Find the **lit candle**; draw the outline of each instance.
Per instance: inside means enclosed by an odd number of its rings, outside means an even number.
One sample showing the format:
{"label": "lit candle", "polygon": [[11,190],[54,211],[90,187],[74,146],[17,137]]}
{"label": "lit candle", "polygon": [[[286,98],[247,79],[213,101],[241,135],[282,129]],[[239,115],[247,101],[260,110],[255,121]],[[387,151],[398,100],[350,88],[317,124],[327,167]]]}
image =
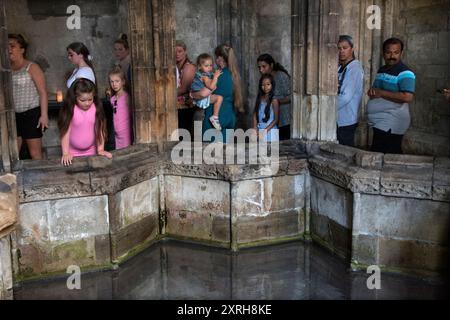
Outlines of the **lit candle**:
{"label": "lit candle", "polygon": [[63,102],[63,95],[61,90],[57,90],[56,93],[56,98],[57,102]]}

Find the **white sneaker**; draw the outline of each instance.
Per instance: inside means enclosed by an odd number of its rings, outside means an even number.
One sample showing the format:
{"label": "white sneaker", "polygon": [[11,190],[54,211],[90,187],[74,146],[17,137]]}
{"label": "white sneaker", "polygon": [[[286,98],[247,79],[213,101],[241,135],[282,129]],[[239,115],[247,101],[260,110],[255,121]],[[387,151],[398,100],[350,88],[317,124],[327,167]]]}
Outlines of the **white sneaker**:
{"label": "white sneaker", "polygon": [[212,124],[213,125],[215,129],[220,131],[222,130],[221,126],[219,122],[219,118],[214,116],[211,116],[209,119]]}

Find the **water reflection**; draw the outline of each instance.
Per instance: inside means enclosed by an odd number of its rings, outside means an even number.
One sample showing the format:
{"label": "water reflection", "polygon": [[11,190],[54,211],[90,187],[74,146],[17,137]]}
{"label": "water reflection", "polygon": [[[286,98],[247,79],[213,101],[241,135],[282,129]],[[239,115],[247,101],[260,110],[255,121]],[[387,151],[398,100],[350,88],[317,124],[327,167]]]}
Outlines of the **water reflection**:
{"label": "water reflection", "polygon": [[144,299],[159,300],[163,299],[226,300],[259,300],[342,299],[434,299],[445,298],[447,287],[442,284],[404,276],[382,274],[382,289],[374,291],[367,289],[366,282],[369,275],[362,273],[350,273],[345,262],[315,245],[297,242],[282,245],[246,250],[234,254],[226,250],[211,248],[171,241],[166,241],[154,246],[125,264],[117,271],[101,272],[83,275],[81,281],[82,289],[78,291],[69,291],[66,286],[66,278],[26,283],[15,289],[15,299]]}

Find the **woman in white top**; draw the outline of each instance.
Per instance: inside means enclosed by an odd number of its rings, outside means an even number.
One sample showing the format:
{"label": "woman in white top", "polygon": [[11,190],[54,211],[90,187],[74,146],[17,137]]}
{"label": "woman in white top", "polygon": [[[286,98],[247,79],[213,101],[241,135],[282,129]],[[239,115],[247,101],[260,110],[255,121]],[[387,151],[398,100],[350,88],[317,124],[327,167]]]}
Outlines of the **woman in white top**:
{"label": "woman in white top", "polygon": [[93,66],[91,61],[91,57],[87,48],[83,43],[79,42],[75,42],[70,44],[67,48],[68,59],[69,59],[71,63],[75,65],[76,67],[67,81],[67,88],[70,88],[73,82],[77,79],[81,78],[85,78],[90,80],[94,83],[96,83],[96,79]]}

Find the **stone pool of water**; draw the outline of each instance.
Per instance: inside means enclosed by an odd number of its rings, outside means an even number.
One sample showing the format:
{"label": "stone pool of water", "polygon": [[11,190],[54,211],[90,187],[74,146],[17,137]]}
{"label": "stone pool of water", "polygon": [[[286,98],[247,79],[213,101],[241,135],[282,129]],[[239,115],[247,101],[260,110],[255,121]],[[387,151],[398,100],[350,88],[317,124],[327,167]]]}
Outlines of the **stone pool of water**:
{"label": "stone pool of water", "polygon": [[228,250],[212,248],[169,240],[158,243],[121,266],[118,270],[83,274],[81,278],[81,290],[68,290],[66,283],[69,276],[23,283],[14,289],[14,298],[18,300],[31,299],[139,299],[164,300],[168,299],[217,300],[257,300],[376,299],[443,299],[448,297],[449,286],[441,280],[422,279],[414,277],[381,273],[381,290],[369,290],[366,283],[370,275],[362,272],[351,272],[344,261],[314,244],[300,242],[243,250],[238,253],[232,253]]}

